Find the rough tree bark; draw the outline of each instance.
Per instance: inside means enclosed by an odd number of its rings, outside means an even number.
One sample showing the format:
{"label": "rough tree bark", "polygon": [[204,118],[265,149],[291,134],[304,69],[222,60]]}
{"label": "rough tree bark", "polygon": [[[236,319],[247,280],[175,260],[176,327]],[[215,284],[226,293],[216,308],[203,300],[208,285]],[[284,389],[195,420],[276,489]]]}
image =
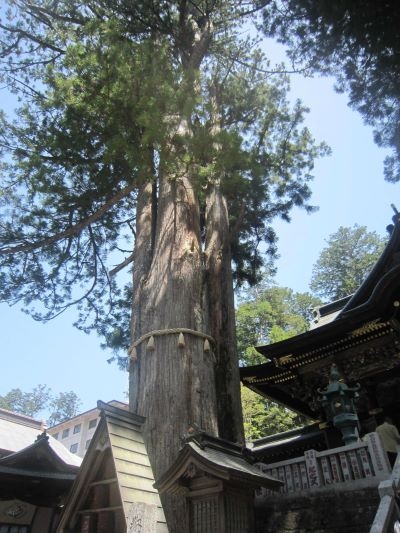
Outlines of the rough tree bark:
{"label": "rough tree bark", "polygon": [[243,423],[240,396],[240,386],[236,340],[234,302],[230,244],[228,210],[218,182],[210,187],[206,200],[206,217],[205,267],[208,302],[208,314],[211,334],[215,341],[216,364],[215,371],[219,436],[232,441],[244,443]]}
{"label": "rough tree bark", "polygon": [[[136,360],[131,363],[130,378],[130,409],[146,418],[144,436],[156,481],[175,460],[182,444],[182,438],[193,430],[205,430],[211,434],[239,442],[244,441],[241,409],[238,364],[236,353],[233,293],[230,256],[228,215],[225,201],[217,184],[211,185],[206,197],[205,234],[202,241],[200,203],[195,186],[194,170],[178,150],[171,137],[170,145],[166,146],[168,163],[164,167],[163,154],[159,154],[158,193],[156,199],[149,184],[143,186],[138,198],[131,337],[136,349]],[[193,83],[191,90],[196,95],[195,69],[199,67],[211,38],[212,26],[210,20],[196,38],[189,23],[185,30],[189,53],[183,62],[189,78]],[[162,496],[162,500],[170,533],[187,533],[188,527],[184,501]],[[189,120],[182,116],[178,134],[190,135]],[[180,328],[190,329],[193,333],[184,333],[184,346],[178,345]],[[157,332],[150,350],[147,345],[149,338],[140,339],[152,332]],[[205,350],[203,333],[212,337],[210,350]]]}
{"label": "rough tree bark", "polygon": [[[133,411],[146,417],[144,436],[156,480],[170,466],[176,457],[185,435],[193,428],[201,428],[217,436],[218,431],[213,352],[204,351],[204,338],[195,334],[184,334],[184,347],[178,346],[179,334],[167,332],[172,329],[187,328],[197,332],[207,333],[208,316],[204,306],[204,288],[198,200],[186,170],[179,175],[165,175],[160,178],[157,206],[151,203],[151,185],[143,186],[138,204],[134,289],[134,304],[132,324],[132,342],[154,330],[166,332],[154,337],[154,350],[147,349],[148,338],[136,347],[137,360],[131,363],[130,392],[130,406]],[[179,502],[163,499],[170,532],[184,533],[185,529]],[[151,245],[152,223],[156,219],[155,241]],[[157,218],[151,211],[157,208]]]}

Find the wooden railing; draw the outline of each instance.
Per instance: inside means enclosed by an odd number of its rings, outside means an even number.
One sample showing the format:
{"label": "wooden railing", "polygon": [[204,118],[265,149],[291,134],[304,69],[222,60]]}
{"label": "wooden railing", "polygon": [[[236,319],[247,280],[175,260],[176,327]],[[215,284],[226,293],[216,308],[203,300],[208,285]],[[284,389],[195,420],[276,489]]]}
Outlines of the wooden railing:
{"label": "wooden railing", "polygon": [[[257,463],[261,471],[281,480],[283,484],[280,490],[280,495],[285,494],[289,495],[304,491],[317,490],[334,485],[336,490],[348,488],[356,483],[360,486],[377,486],[383,480],[389,478],[391,470],[386,453],[383,448],[379,436],[375,433],[370,433],[364,437],[362,441],[349,445],[320,452],[313,450],[305,451],[304,456],[289,460],[271,464]],[[278,493],[261,489],[256,494],[256,499],[263,499],[268,495],[269,497]]]}
{"label": "wooden railing", "polygon": [[378,489],[381,500],[371,528],[369,533],[391,533],[400,531],[400,511],[398,503],[398,499],[400,492],[400,453],[398,453],[396,461],[389,479],[382,481],[379,485]]}

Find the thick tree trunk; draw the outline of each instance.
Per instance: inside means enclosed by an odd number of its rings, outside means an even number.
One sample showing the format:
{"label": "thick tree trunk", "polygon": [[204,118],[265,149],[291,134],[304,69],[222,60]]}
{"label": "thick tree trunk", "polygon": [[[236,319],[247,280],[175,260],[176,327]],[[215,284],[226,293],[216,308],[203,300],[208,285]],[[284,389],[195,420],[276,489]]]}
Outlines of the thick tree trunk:
{"label": "thick tree trunk", "polygon": [[[236,354],[235,325],[227,208],[219,189],[216,185],[207,196],[205,255],[202,249],[199,200],[193,185],[190,166],[186,169],[179,139],[190,135],[189,120],[182,117],[181,123],[177,126],[177,137],[172,135],[166,162],[161,157],[158,195],[156,205],[148,187],[144,187],[138,200],[132,326],[132,344],[136,349],[136,361],[131,363],[130,390],[130,406],[133,411],[145,417],[144,437],[156,480],[172,465],[187,434],[200,429],[242,443],[243,436],[238,365]],[[187,512],[183,498],[161,497],[170,533],[188,533]],[[210,21],[189,48],[192,52],[185,66],[189,79],[196,79],[195,70],[199,65],[211,38],[212,26]],[[210,344],[211,350],[205,350],[204,334],[211,336]],[[187,38],[193,39],[192,25],[188,24]],[[191,332],[185,332],[183,345],[179,333],[182,328]],[[194,96],[199,89],[193,86],[191,90]],[[175,121],[178,117],[171,117],[171,127]]]}
{"label": "thick tree trunk", "polygon": [[[213,353],[204,350],[204,338],[195,333],[206,333],[207,317],[203,310],[203,276],[200,237],[198,201],[188,176],[161,177],[157,210],[157,227],[154,246],[145,246],[151,237],[149,199],[149,191],[145,188],[142,192],[141,211],[137,213],[137,240],[138,244],[134,280],[134,304],[132,324],[132,342],[153,331],[159,332],[154,337],[154,349],[147,349],[148,337],[136,346],[137,360],[131,363],[130,392],[130,406],[133,411],[146,417],[144,436],[156,480],[173,463],[182,444],[181,439],[193,428],[201,428],[216,436],[218,430]],[[163,500],[170,533],[184,533],[188,528],[183,522],[182,502]],[[184,333],[184,346],[178,346],[180,328],[192,329],[194,333]],[[145,274],[148,252],[153,248],[152,259]]]}
{"label": "thick tree trunk", "polygon": [[228,212],[226,202],[220,190],[218,183],[210,187],[206,201],[206,229],[205,260],[206,282],[208,301],[210,332],[215,341],[216,363],[216,387],[219,436],[234,442],[244,443],[244,435],[240,393],[240,385],[236,339],[234,301],[229,232]]}

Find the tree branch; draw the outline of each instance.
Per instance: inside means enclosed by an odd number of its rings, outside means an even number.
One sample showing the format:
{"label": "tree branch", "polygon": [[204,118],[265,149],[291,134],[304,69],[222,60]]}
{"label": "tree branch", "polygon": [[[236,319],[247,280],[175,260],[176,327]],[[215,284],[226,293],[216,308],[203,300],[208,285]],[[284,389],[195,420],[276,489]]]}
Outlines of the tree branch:
{"label": "tree branch", "polygon": [[133,262],[134,258],[134,252],[129,256],[122,262],[111,270],[108,273],[110,277],[114,276],[115,275],[120,271],[122,270],[128,265]]}
{"label": "tree branch", "polygon": [[55,234],[47,238],[35,242],[2,248],[0,248],[0,255],[5,255],[23,252],[28,252],[48,246],[65,238],[79,234],[84,229],[94,222],[98,220],[112,207],[136,188],[136,183],[132,183],[121,190],[89,217],[75,225],[65,230]]}
{"label": "tree branch", "polygon": [[16,34],[31,41],[35,42],[41,46],[62,54],[66,53],[64,50],[50,43],[44,41],[38,37],[25,31],[20,28],[13,28],[5,26],[2,24],[0,24],[0,28],[7,32]]}

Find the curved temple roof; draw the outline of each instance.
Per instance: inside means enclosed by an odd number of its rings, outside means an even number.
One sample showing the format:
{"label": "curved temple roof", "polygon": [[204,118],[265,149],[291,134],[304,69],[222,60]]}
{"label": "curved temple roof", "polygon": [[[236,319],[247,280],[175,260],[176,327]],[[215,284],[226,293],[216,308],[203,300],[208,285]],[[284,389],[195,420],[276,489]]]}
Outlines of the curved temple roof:
{"label": "curved temple roof", "polygon": [[361,381],[373,375],[376,380],[388,370],[400,373],[399,335],[400,331],[400,214],[396,211],[392,226],[388,227],[391,231],[391,236],[381,256],[363,283],[354,295],[322,307],[313,328],[302,334],[274,344],[256,347],[258,351],[265,356],[268,362],[264,364],[240,368],[241,378],[244,384],[255,391],[312,418],[318,417],[319,408],[312,399],[312,389],[327,383],[330,364],[335,361],[348,381]]}

